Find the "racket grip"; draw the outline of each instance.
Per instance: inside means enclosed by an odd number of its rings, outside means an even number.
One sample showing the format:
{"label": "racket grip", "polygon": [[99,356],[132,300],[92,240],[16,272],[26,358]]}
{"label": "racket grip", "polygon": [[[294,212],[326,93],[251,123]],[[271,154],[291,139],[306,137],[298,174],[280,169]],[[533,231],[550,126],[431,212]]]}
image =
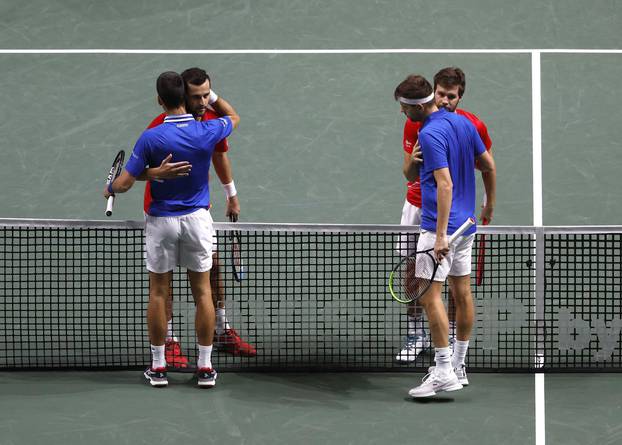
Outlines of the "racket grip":
{"label": "racket grip", "polygon": [[111,216],[114,202],[114,196],[110,196],[107,200],[106,210],[105,212],[106,216]]}
{"label": "racket grip", "polygon": [[448,241],[449,246],[450,245],[460,236],[472,226],[476,223],[475,222],[474,218],[468,218],[450,237]]}

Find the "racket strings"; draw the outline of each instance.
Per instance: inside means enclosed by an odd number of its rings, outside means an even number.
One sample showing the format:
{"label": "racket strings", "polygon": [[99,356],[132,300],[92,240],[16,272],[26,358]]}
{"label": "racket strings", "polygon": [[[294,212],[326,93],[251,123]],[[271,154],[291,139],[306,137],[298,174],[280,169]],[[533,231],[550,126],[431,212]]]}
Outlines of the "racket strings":
{"label": "racket strings", "polygon": [[397,289],[400,294],[400,299],[407,301],[412,301],[421,297],[428,289],[431,283],[435,273],[437,265],[432,255],[428,252],[420,252],[413,256],[410,256],[402,262],[401,267],[397,270],[393,280],[398,285]]}

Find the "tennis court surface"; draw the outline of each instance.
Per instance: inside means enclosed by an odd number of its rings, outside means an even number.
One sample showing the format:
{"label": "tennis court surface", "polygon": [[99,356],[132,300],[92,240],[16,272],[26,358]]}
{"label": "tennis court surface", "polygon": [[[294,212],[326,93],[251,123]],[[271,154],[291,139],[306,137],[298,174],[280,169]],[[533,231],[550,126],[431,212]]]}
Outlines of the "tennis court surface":
{"label": "tennis court surface", "polygon": [[[421,2],[248,0],[121,2],[0,1],[1,137],[0,250],[0,444],[146,443],[335,444],[416,443],[461,444],[622,444],[620,393],[622,362],[621,241],[619,116],[620,93],[622,5],[608,0],[556,2],[490,0]],[[143,254],[142,193],[130,193],[115,202],[115,220],[102,221],[104,201],[99,197],[111,159],[119,149],[129,150],[142,130],[161,111],[155,104],[154,80],[160,72],[193,66],[209,70],[215,91],[234,105],[242,117],[240,131],[230,139],[230,155],[242,206],[241,230],[247,274],[241,284],[234,281],[229,269],[230,225],[218,225],[225,266],[224,276],[229,322],[258,349],[255,358],[213,353],[220,379],[212,391],[197,390],[189,367],[170,374],[170,387],[160,391],[144,385],[140,373],[149,360],[145,321],[147,285]],[[405,310],[387,292],[387,276],[397,259],[394,250],[401,228],[396,227],[404,197],[402,137],[403,118],[392,96],[394,88],[410,72],[431,76],[445,66],[460,66],[467,74],[467,91],[460,106],[478,115],[489,127],[499,178],[494,225],[479,232],[487,238],[483,283],[474,287],[476,323],[468,359],[470,387],[425,402],[414,402],[406,392],[420,381],[434,357],[425,353],[408,366],[393,361],[405,333]],[[174,323],[184,351],[194,364],[193,305],[181,270],[174,277]],[[212,212],[216,221],[224,220],[222,192],[215,189]]]}

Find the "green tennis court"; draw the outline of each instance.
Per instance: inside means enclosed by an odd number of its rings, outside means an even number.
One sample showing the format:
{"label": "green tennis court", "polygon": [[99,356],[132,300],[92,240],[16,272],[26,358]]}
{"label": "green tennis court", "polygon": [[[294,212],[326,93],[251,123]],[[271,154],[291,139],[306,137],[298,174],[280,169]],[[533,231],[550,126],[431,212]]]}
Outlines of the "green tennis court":
{"label": "green tennis court", "polygon": [[[1,115],[0,218],[104,220],[101,192],[111,158],[120,149],[130,150],[142,130],[159,113],[153,85],[159,72],[198,66],[210,71],[214,89],[234,105],[243,119],[239,131],[230,138],[230,153],[245,222],[323,224],[397,225],[404,196],[401,149],[403,118],[393,98],[393,88],[411,71],[430,77],[443,66],[460,66],[467,74],[467,90],[461,106],[482,118],[490,132],[499,177],[495,226],[618,226],[622,221],[617,190],[621,189],[617,107],[620,101],[622,5],[609,1],[582,2],[436,1],[252,1],[246,0],[121,2],[33,1],[21,4],[0,0]],[[347,443],[610,444],[622,442],[619,365],[622,352],[619,257],[619,226],[604,234],[490,234],[500,260],[491,260],[490,282],[475,293],[479,319],[470,388],[428,402],[413,402],[406,393],[424,375],[430,355],[410,367],[396,367],[387,353],[399,344],[402,310],[382,287],[386,261],[351,263],[349,259],[380,244],[387,259],[394,239],[375,230],[320,241],[309,234],[268,236],[250,228],[246,240],[259,244],[254,259],[290,257],[303,284],[261,288],[260,283],[279,279],[258,268],[246,287],[231,287],[232,319],[267,352],[255,362],[218,356],[223,370],[214,391],[197,391],[188,373],[173,373],[168,389],[156,392],[141,382],[143,326],[89,328],[98,311],[142,313],[146,295],[140,248],[134,251],[111,293],[92,270],[75,282],[68,263],[57,263],[60,251],[3,229],[1,246],[18,246],[33,257],[13,271],[8,250],[3,250],[2,338],[0,344],[0,444],[60,443],[168,443],[199,440],[209,443]],[[31,343],[40,319],[46,329],[42,347],[64,354],[58,319],[91,333],[115,330],[139,339],[136,344],[116,345],[133,357],[124,370],[2,369]],[[115,203],[115,220],[142,220],[142,193],[134,189]],[[79,252],[94,269],[102,264],[76,232],[62,236],[56,231],[50,239],[66,239],[63,252]],[[616,260],[603,274],[591,269],[590,251],[603,255],[613,250]],[[63,272],[67,284],[42,296],[47,276],[36,276],[42,263],[56,279]],[[224,221],[224,196],[214,181],[214,220]],[[540,244],[547,266],[539,276],[528,264]],[[46,352],[20,355],[21,364],[45,363]],[[176,308],[189,319],[193,307],[182,292]],[[532,360],[540,350],[552,358],[539,373]],[[358,246],[340,263],[330,263],[348,242]],[[66,295],[67,318],[48,315]],[[538,345],[540,319],[554,327]],[[103,335],[86,335],[78,341],[86,350]],[[19,343],[8,337],[16,325],[25,333]],[[321,284],[310,281],[310,271],[324,270]],[[314,360],[325,365],[321,371],[309,369]],[[85,288],[91,305],[80,306]],[[338,298],[340,292],[353,296],[344,304]],[[20,313],[24,307],[33,311],[32,319]]]}

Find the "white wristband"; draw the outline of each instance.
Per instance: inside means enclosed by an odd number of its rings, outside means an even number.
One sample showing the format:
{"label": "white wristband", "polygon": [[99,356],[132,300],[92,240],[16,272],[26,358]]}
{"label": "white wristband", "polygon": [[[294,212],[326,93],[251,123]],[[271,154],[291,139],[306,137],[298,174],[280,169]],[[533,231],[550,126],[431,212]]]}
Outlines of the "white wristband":
{"label": "white wristband", "polygon": [[211,90],[209,96],[208,100],[208,104],[211,105],[215,103],[218,99],[219,98],[217,94],[216,94],[214,90]]}
{"label": "white wristband", "polygon": [[231,182],[227,184],[223,184],[223,188],[227,199],[229,199],[237,195],[237,190],[236,190],[234,181],[231,181]]}

